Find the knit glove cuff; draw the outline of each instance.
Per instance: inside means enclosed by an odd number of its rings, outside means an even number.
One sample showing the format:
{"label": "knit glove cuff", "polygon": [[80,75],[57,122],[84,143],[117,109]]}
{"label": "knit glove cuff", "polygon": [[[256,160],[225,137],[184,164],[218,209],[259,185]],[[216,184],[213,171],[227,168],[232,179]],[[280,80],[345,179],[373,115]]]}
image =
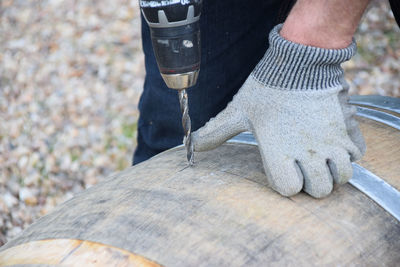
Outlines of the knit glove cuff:
{"label": "knit glove cuff", "polygon": [[251,74],[256,80],[267,87],[285,90],[319,90],[341,86],[341,79],[343,76],[343,71],[340,64],[350,59],[356,52],[356,44],[354,40],[349,46],[343,49],[326,49],[298,44],[287,40],[281,37],[279,33],[282,27],[282,23],[273,28],[269,36],[269,42],[270,46],[263,58],[258,64]]}

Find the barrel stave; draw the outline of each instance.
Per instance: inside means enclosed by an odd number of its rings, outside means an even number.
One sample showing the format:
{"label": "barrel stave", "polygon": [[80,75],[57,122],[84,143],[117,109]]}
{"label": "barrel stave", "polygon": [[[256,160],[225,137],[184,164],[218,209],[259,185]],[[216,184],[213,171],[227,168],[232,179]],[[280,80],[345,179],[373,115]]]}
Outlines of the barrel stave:
{"label": "barrel stave", "polygon": [[358,263],[378,264],[400,262],[400,240],[400,224],[373,201],[350,185],[338,186],[329,197],[317,200],[303,193],[290,198],[284,198],[267,187],[258,148],[254,146],[234,144],[226,144],[214,150],[197,154],[197,165],[189,168],[184,160],[185,151],[181,147],[161,154],[150,160],[112,176],[66,202],[25,230],[22,235],[6,244],[1,250],[34,240],[53,239],[76,239],[102,243],[129,251],[166,266],[218,266],[261,265],[267,262],[271,265],[343,264]]}

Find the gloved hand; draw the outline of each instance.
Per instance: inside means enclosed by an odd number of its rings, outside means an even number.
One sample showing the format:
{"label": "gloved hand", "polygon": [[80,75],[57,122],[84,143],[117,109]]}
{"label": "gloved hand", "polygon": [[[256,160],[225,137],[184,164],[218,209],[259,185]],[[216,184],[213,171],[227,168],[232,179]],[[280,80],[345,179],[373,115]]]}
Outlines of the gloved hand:
{"label": "gloved hand", "polygon": [[268,183],[273,189],[285,196],[291,196],[303,190],[312,196],[318,198],[328,195],[333,187],[333,182],[340,184],[347,182],[352,176],[352,161],[360,159],[365,151],[365,144],[354,117],[355,107],[349,106],[347,93],[348,89],[340,63],[350,59],[357,49],[354,42],[347,48],[338,50],[317,48],[293,43],[284,39],[279,34],[280,24],[271,31],[269,38],[270,46],[263,58],[225,109],[192,135],[195,152],[212,149],[239,133],[247,130],[253,133],[258,143]]}

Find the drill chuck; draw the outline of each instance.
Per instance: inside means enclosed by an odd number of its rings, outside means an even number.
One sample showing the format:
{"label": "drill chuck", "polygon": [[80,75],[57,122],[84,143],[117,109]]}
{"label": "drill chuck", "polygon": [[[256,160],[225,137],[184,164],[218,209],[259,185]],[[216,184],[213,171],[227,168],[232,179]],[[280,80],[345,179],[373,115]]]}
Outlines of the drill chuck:
{"label": "drill chuck", "polygon": [[201,11],[202,0],[139,0],[142,13],[150,28],[153,48],[157,63],[161,74],[168,87],[174,89],[182,89],[190,87],[196,84],[199,70],[201,53],[200,48],[200,27],[199,22]]}

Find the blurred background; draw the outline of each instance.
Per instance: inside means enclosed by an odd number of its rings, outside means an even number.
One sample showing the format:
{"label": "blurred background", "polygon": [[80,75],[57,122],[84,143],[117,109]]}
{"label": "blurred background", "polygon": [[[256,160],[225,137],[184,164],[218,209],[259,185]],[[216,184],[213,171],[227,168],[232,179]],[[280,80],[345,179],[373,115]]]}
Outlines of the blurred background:
{"label": "blurred background", "polygon": [[[141,93],[144,74],[140,32],[140,21],[138,1],[114,0],[45,0],[39,1],[13,0],[0,0],[0,246],[19,233],[34,220],[52,210],[54,206],[70,198],[76,193],[95,184],[110,174],[130,166],[136,143],[136,131],[138,115],[137,104]],[[352,94],[376,94],[400,97],[400,33],[386,0],[374,0],[364,17],[357,33],[358,53],[345,67]]]}

